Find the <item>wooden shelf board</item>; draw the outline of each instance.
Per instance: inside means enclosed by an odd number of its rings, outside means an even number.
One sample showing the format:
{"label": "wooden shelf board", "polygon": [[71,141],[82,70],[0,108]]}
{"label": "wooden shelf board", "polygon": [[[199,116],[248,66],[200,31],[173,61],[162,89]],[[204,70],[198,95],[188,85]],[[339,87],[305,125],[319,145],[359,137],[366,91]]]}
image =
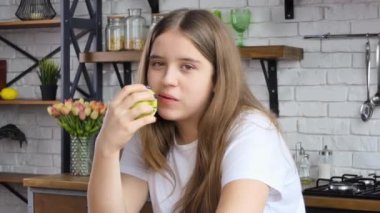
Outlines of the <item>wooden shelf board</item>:
{"label": "wooden shelf board", "polygon": [[67,174],[58,174],[56,175],[48,175],[28,178],[24,178],[23,185],[29,187],[45,188],[56,189],[64,189],[73,190],[86,191],[87,189],[89,176],[74,176]]}
{"label": "wooden shelf board", "polygon": [[1,21],[0,24],[0,29],[10,29],[29,28],[40,28],[45,27],[43,28],[52,27],[59,27],[60,25],[60,19],[55,18],[57,19],[43,20],[36,20],[24,21],[20,20],[6,21]]}
{"label": "wooden shelf board", "polygon": [[380,210],[380,204],[379,200],[367,199],[344,198],[334,197],[310,196],[308,195],[304,197],[306,207],[307,207],[330,208],[343,210],[343,209],[347,210],[368,211],[376,211]]}
{"label": "wooden shelf board", "polygon": [[258,46],[242,47],[241,46],[240,51],[242,58],[261,59],[270,59],[289,60],[302,60],[303,58],[303,49],[301,48],[287,46],[281,45],[271,45],[269,46]]}
{"label": "wooden shelf board", "polygon": [[[259,59],[268,59],[291,60],[299,60],[303,59],[303,49],[301,48],[287,46],[281,45],[276,45],[272,46],[259,46],[241,47],[240,51],[242,58]],[[117,52],[95,52],[81,53],[79,59],[80,63],[113,62],[135,62],[139,61],[142,51],[119,51]]]}
{"label": "wooden shelf board", "polygon": [[37,174],[19,173],[18,173],[0,172],[0,183],[8,183],[21,184],[23,183],[23,179],[29,177],[34,177],[38,176]]}
{"label": "wooden shelf board", "polygon": [[54,101],[55,100],[50,101],[40,100],[35,100],[17,99],[15,100],[0,100],[0,105],[51,105],[59,102],[58,100]]}
{"label": "wooden shelf board", "polygon": [[140,60],[140,58],[142,51],[119,51],[117,52],[96,52],[80,53],[79,62],[84,63],[105,62],[127,62],[125,61],[132,62],[136,62]]}

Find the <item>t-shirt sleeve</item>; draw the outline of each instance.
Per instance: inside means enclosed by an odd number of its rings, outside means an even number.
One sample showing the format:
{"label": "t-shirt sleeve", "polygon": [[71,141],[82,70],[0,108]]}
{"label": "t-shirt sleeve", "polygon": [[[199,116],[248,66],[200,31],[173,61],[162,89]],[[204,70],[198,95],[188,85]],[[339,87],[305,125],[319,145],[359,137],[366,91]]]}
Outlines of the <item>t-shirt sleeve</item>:
{"label": "t-shirt sleeve", "polygon": [[258,117],[260,118],[249,119],[245,121],[234,130],[231,138],[231,142],[227,148],[222,163],[222,187],[232,181],[242,179],[250,179],[257,180],[264,183],[270,187],[270,194],[269,199],[281,199],[283,190],[285,187],[288,174],[290,170],[293,179],[297,173],[297,172],[286,145],[278,131],[268,119]]}
{"label": "t-shirt sleeve", "polygon": [[120,169],[121,173],[123,173],[131,175],[146,181],[148,180],[148,171],[145,165],[144,161],[142,157],[142,150],[141,143],[138,136],[136,134],[125,146],[123,150],[122,155],[120,162]]}

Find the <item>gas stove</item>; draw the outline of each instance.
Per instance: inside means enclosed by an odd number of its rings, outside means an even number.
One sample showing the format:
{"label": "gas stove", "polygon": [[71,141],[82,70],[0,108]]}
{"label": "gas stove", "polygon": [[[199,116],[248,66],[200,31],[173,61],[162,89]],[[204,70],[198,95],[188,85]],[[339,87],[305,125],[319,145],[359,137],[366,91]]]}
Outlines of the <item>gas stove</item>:
{"label": "gas stove", "polygon": [[329,179],[317,179],[315,187],[304,189],[303,194],[305,199],[305,203],[308,213],[327,213],[334,212],[332,213],[347,212],[380,212],[380,176],[373,174],[367,177],[351,174],[345,174],[341,176],[334,176]]}

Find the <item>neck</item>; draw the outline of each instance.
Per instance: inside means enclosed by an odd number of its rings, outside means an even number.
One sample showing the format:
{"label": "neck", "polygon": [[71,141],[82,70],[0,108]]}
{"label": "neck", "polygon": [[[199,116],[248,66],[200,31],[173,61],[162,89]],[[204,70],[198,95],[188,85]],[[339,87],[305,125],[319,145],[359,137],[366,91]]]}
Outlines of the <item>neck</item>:
{"label": "neck", "polygon": [[177,128],[177,143],[182,145],[190,143],[194,141],[198,138],[198,129],[197,124],[195,124],[188,122],[177,122],[176,126]]}

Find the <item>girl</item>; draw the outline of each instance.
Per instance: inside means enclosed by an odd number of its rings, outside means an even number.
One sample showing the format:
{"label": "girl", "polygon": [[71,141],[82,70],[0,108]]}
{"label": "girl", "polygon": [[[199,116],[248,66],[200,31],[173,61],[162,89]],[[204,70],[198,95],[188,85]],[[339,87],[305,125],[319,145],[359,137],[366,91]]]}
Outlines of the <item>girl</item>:
{"label": "girl", "polygon": [[[91,212],[139,212],[147,200],[149,195],[154,212],[192,212],[197,213],[222,212],[305,212],[299,179],[296,168],[278,129],[275,119],[259,102],[251,93],[245,82],[244,74],[240,56],[229,31],[224,24],[206,10],[178,10],[172,12],[157,24],[146,43],[139,66],[140,83],[124,87],[110,104],[101,130],[97,138],[93,166],[88,189],[88,204]],[[153,101],[156,97],[158,102],[158,111],[156,115],[152,115],[153,107],[148,104],[134,105],[140,101]],[[122,151],[122,156],[120,161],[118,156]],[[143,85],[149,85],[151,89]]]}

